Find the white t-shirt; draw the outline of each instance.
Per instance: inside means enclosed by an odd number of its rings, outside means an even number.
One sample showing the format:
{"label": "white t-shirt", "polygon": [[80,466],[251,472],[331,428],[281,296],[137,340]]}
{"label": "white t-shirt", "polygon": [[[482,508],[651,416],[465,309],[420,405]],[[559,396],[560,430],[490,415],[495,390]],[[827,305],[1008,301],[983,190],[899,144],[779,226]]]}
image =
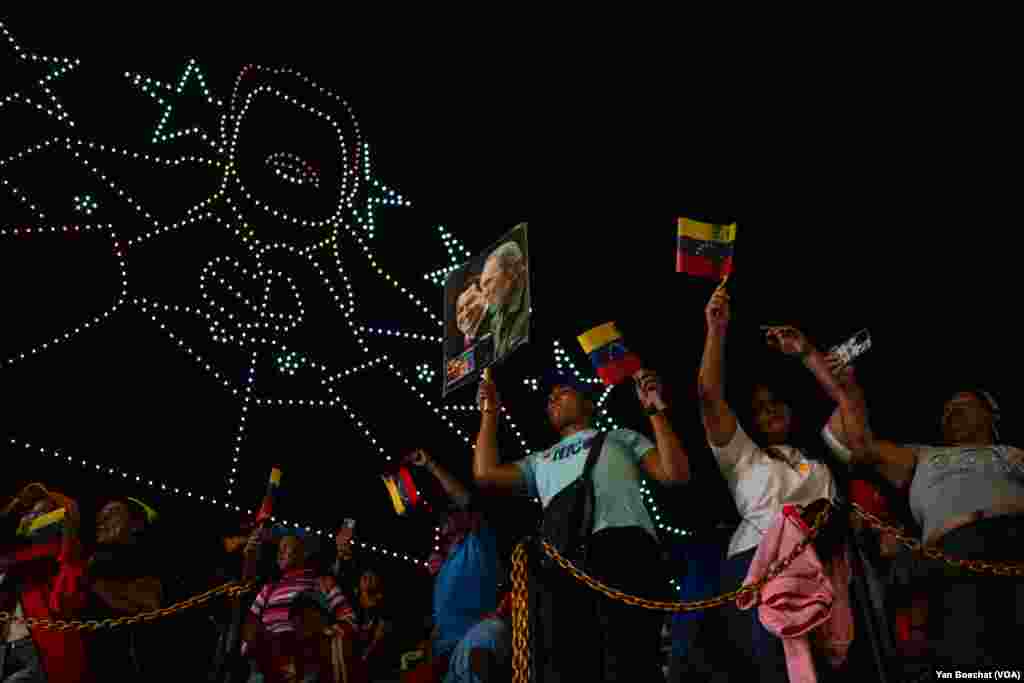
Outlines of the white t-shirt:
{"label": "white t-shirt", "polygon": [[[594,467],[593,478],[595,495],[594,532],[607,528],[641,526],[657,539],[653,523],[644,503],[640,483],[641,477],[640,464],[644,456],[655,448],[655,444],[642,434],[628,429],[608,431],[600,457]],[[581,476],[590,450],[589,445],[597,434],[596,430],[586,429],[563,439],[551,448],[532,454],[516,462],[523,474],[529,495],[540,497],[544,507],[559,492]]]}
{"label": "white t-shirt", "polygon": [[787,459],[789,463],[773,458],[753,442],[738,423],[734,436],[725,447],[710,445],[730,489],[742,520],[729,543],[728,556],[732,557],[757,546],[762,535],[771,527],[785,504],[805,505],[822,498],[835,500],[836,488],[831,473],[824,463],[807,458],[801,450],[788,446],[778,446],[772,449]]}

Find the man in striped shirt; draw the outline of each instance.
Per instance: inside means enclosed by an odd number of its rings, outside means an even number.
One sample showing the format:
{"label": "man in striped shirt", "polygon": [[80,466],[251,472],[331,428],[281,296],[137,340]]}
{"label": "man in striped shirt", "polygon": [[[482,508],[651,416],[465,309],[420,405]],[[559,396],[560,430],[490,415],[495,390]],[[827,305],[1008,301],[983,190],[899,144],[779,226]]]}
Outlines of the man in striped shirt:
{"label": "man in striped shirt", "polygon": [[[301,597],[309,597],[326,603],[328,610],[340,621],[352,619],[352,608],[335,582],[327,577],[317,578],[315,570],[305,568],[305,551],[303,539],[294,535],[283,537],[279,543],[277,563],[281,573],[280,579],[264,586],[252,605],[249,620],[257,635],[243,645],[243,654],[252,653],[267,683],[290,680],[289,670],[294,672],[297,667],[296,659],[301,657],[304,671],[308,673],[320,664],[315,652],[308,657],[302,656],[304,650],[300,628],[294,608]],[[260,532],[256,530],[250,538],[246,552],[253,554],[259,551]]]}

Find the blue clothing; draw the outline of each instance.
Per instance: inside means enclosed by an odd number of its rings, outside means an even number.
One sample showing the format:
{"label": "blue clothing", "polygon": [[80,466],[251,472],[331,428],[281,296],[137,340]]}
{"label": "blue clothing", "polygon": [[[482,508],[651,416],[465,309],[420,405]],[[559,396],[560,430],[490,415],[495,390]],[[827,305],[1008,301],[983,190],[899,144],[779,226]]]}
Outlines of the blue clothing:
{"label": "blue clothing", "polygon": [[[729,666],[735,680],[757,680],[770,683],[784,683],[788,681],[788,671],[781,639],[769,631],[760,621],[758,609],[740,610],[732,603],[721,608],[726,623],[727,635],[733,645],[730,649],[723,648],[718,654],[724,658],[723,664]],[[721,566],[721,588],[724,593],[739,588],[744,582],[756,552],[755,548],[726,559]]]}
{"label": "blue clothing", "polygon": [[435,581],[433,603],[433,619],[439,634],[433,645],[434,657],[451,652],[468,631],[487,614],[496,610],[498,598],[497,587],[500,575],[496,534],[485,522],[478,532],[469,533],[456,547],[452,548]]}
{"label": "blue clothing", "polygon": [[491,618],[480,622],[468,631],[464,638],[459,642],[450,659],[449,669],[442,683],[480,683],[480,679],[471,669],[470,653],[475,649],[489,650],[494,656],[494,661],[499,672],[504,670],[511,658],[511,644],[512,636],[511,625],[503,619]]}
{"label": "blue clothing", "polygon": [[[593,479],[595,496],[594,533],[609,528],[642,527],[656,540],[657,534],[642,497],[640,463],[644,457],[656,447],[647,437],[633,430],[620,429],[608,432],[601,456],[594,468]],[[582,475],[589,452],[589,445],[598,432],[593,429],[587,429],[565,438],[549,449],[532,454],[516,463],[521,471],[530,495],[539,497],[545,508],[554,496]]]}
{"label": "blue clothing", "polygon": [[[718,594],[723,548],[719,541],[697,541],[674,544],[672,551],[674,561],[684,563],[685,573],[677,579],[679,586],[679,599],[683,601],[693,601],[709,598]],[[673,624],[697,620],[705,615],[706,609],[687,612],[678,612],[673,615]]]}

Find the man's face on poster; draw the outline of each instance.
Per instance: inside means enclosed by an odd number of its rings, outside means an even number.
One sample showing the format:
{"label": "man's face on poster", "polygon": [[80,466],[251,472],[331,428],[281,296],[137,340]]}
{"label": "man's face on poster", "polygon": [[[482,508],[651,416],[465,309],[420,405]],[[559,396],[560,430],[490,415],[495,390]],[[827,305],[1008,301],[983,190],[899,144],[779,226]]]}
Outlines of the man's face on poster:
{"label": "man's face on poster", "polygon": [[478,280],[473,279],[457,299],[456,312],[456,318],[457,326],[461,333],[469,337],[474,337],[486,309],[486,301]]}
{"label": "man's face on poster", "polygon": [[492,256],[487,259],[481,278],[481,287],[487,304],[496,307],[505,306],[516,291],[520,281],[520,273],[521,267],[515,263],[503,263],[501,258]]}

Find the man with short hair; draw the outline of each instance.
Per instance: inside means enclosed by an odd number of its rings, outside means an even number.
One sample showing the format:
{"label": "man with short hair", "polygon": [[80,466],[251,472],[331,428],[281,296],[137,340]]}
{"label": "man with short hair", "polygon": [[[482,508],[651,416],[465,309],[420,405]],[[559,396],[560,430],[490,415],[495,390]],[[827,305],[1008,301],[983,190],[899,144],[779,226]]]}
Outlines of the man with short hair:
{"label": "man with short hair", "polygon": [[[637,393],[650,419],[657,444],[635,431],[622,429],[609,432],[593,470],[594,526],[588,539],[587,573],[609,586],[629,594],[650,597],[667,597],[667,574],[660,571],[662,556],[654,525],[644,505],[640,481],[643,473],[665,484],[689,481],[689,459],[665,414],[660,383],[654,374],[642,370],[637,379]],[[541,576],[540,608],[543,630],[530,656],[536,658],[538,675],[543,683],[564,680],[663,682],[658,647],[663,614],[633,607],[603,596],[581,584],[558,566]],[[478,397],[483,417],[474,459],[474,476],[480,485],[498,489],[523,490],[540,497],[545,509],[552,499],[581,476],[597,431],[593,428],[595,404],[588,385],[569,374],[549,373],[546,384],[550,387],[547,412],[551,425],[561,438],[558,444],[513,463],[499,464],[497,442],[499,400],[494,381],[483,380]]]}
{"label": "man with short hair", "polygon": [[440,661],[451,656],[457,646],[476,623],[495,610],[498,604],[498,581],[500,576],[497,535],[482,512],[480,501],[457,479],[422,449],[418,449],[407,458],[410,463],[425,470],[435,477],[446,493],[449,502],[441,513],[436,549],[429,558],[428,569],[434,577],[433,620],[436,629],[432,644],[434,660]]}
{"label": "man with short hair", "polygon": [[525,256],[519,244],[509,240],[497,247],[487,258],[481,276],[480,287],[487,303],[491,329],[494,339],[494,358],[499,359],[506,355],[528,337],[530,308],[527,266]]}
{"label": "man with short hair", "polygon": [[[909,502],[912,513],[922,530],[923,545],[939,550],[948,557],[999,563],[1024,561],[1024,450],[1000,442],[999,427],[1000,410],[993,396],[982,389],[959,390],[944,403],[940,418],[942,445],[902,444],[876,438],[865,423],[864,434],[852,435],[841,425],[829,425],[825,431],[826,440],[839,457],[850,456],[852,437],[858,436],[869,444],[863,459],[898,487],[909,483]],[[948,569],[931,587],[929,638],[935,645],[934,660],[949,668],[1000,667],[1019,653],[1018,637],[1004,624],[1017,622],[1024,609],[1024,582],[1013,576],[1005,577]],[[849,391],[862,392],[852,372],[840,376]],[[838,363],[832,357],[833,371],[839,373]]]}

